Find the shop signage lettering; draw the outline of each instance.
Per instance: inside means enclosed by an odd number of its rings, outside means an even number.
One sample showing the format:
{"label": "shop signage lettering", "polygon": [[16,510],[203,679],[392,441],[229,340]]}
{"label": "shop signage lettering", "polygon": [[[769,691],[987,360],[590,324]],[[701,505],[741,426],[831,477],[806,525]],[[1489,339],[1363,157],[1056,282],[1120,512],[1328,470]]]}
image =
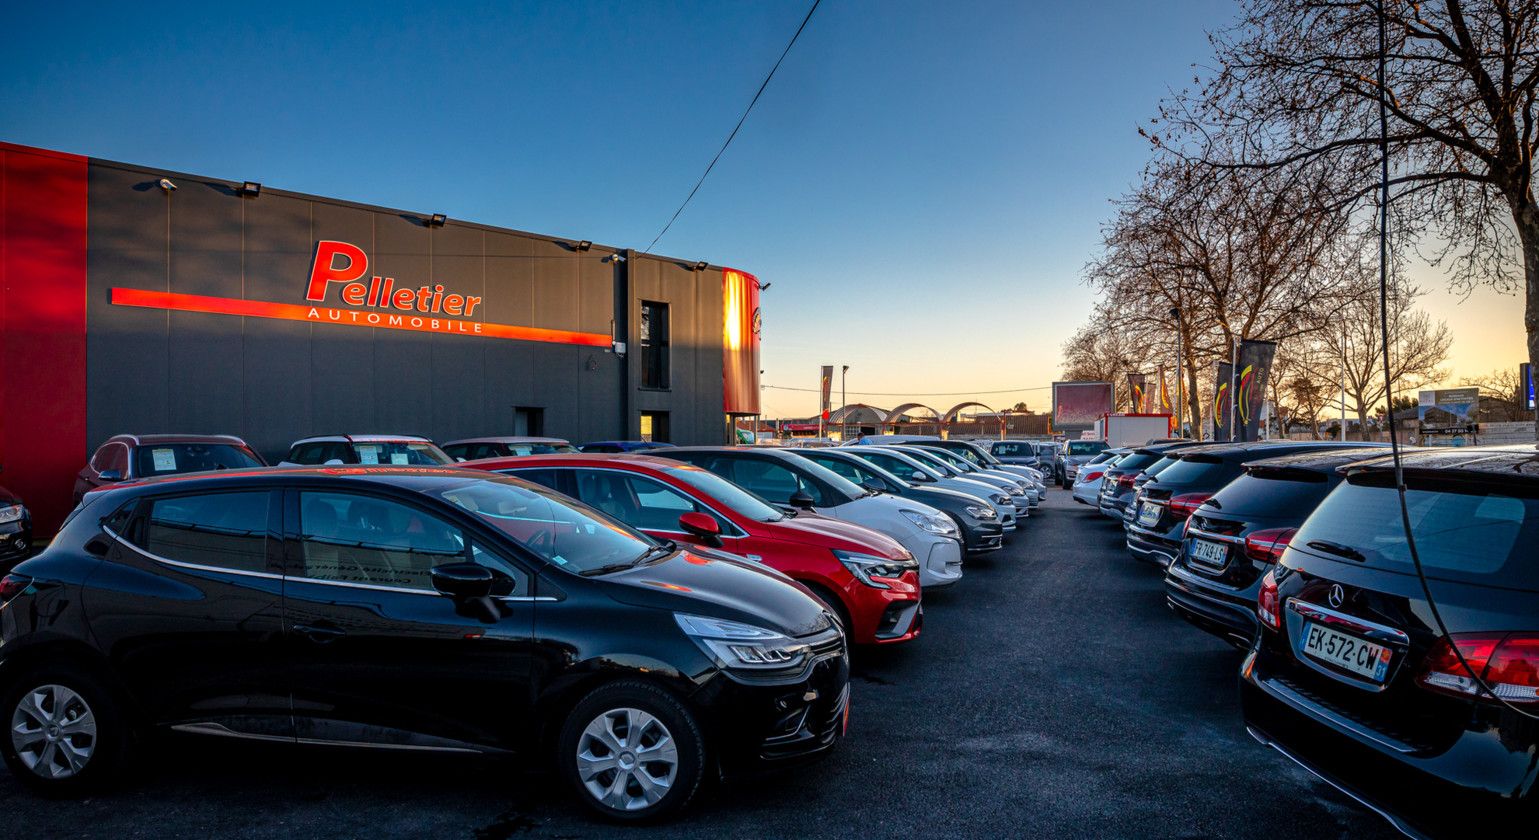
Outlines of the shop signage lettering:
{"label": "shop signage lettering", "polygon": [[361,248],[346,242],[322,240],[317,245],[305,299],[312,301],[325,301],[330,284],[341,284],[340,300],[347,305],[397,309],[425,313],[471,317],[483,298],[445,292],[443,284],[424,285],[415,290],[408,288],[395,289],[395,278],[374,275],[367,284],[359,281],[368,273],[368,258]]}

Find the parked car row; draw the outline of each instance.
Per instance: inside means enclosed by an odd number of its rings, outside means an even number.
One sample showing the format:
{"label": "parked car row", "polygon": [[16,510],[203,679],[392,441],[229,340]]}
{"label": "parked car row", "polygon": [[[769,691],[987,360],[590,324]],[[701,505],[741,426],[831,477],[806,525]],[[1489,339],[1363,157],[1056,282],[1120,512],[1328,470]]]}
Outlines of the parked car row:
{"label": "parked car row", "polygon": [[1130,555],[1163,568],[1166,602],[1177,615],[1245,651],[1239,678],[1245,724],[1252,735],[1382,815],[1410,836],[1449,837],[1468,833],[1471,813],[1494,825],[1530,825],[1539,811],[1539,608],[1539,569],[1533,547],[1539,536],[1539,449],[1533,445],[1402,451],[1402,481],[1386,446],[1360,443],[1296,442],[1213,444],[1182,442],[1113,450],[1079,468],[1074,498],[1121,522]]}
{"label": "parked car row", "polygon": [[[996,551],[1040,503],[1044,485],[1035,469],[1000,463],[974,445],[935,439],[887,440],[834,449],[663,446],[607,440],[579,448],[556,438],[484,437],[437,444],[419,435],[337,434],[296,440],[275,467],[239,438],[217,435],[119,435],[102,444],[76,477],[76,506],[48,548],[0,577],[0,715],[12,724],[0,752],[15,777],[49,795],[87,792],[122,769],[141,736],[165,732],[252,740],[441,752],[550,756],[582,802],[622,822],[658,818],[684,808],[705,781],[825,754],[845,735],[849,712],[849,645],[902,645],[922,635],[924,591],[956,583],[968,557]],[[29,540],[25,507],[0,499],[0,549]]]}

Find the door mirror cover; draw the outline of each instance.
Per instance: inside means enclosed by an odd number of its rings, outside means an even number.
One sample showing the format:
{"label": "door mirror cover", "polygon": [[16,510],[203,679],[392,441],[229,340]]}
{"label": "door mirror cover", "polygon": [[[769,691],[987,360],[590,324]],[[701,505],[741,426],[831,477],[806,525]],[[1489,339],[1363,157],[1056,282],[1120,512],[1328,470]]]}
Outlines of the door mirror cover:
{"label": "door mirror cover", "polygon": [[925,483],[933,481],[931,477],[924,472],[916,470],[910,475],[913,481]]}
{"label": "door mirror cover", "polygon": [[108,482],[115,482],[123,480],[123,474],[118,470],[112,470],[110,469],[99,472],[98,476],[100,480]]}
{"label": "door mirror cover", "polygon": [[474,563],[461,562],[446,564],[434,567],[431,571],[431,577],[434,588],[439,592],[459,600],[482,598],[490,596],[495,580],[491,570]]}
{"label": "door mirror cover", "polygon": [[678,520],[680,528],[686,533],[693,536],[709,547],[721,547],[722,543],[720,538],[721,530],[720,523],[713,517],[708,514],[697,511],[691,511],[681,515]]}
{"label": "door mirror cover", "polygon": [[888,488],[882,483],[873,478],[867,478],[861,482],[861,486],[870,491],[880,493],[888,492]]}
{"label": "door mirror cover", "polygon": [[788,498],[789,504],[795,508],[803,510],[812,510],[816,501],[805,490],[798,490]]}

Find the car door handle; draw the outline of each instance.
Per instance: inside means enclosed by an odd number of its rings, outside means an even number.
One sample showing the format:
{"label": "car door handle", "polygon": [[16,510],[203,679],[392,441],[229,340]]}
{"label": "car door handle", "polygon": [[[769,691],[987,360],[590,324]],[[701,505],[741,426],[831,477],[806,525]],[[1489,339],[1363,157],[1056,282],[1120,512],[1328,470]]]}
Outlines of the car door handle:
{"label": "car door handle", "polygon": [[309,625],[293,625],[293,631],[314,643],[322,644],[334,641],[346,635],[346,631],[333,627],[329,627]]}

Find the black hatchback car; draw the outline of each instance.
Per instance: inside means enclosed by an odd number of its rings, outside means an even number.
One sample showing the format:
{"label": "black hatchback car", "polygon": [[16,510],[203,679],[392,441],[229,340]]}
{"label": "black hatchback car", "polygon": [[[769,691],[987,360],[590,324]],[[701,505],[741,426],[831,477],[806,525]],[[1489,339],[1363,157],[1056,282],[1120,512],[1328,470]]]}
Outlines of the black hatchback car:
{"label": "black hatchback car", "polygon": [[1123,510],[1126,546],[1135,558],[1153,562],[1162,567],[1168,566],[1181,549],[1183,532],[1189,516],[1227,484],[1241,475],[1245,462],[1331,449],[1358,448],[1364,445],[1329,441],[1259,441],[1255,442],[1209,444],[1184,448],[1170,454],[1175,460],[1136,491]]}
{"label": "black hatchback car", "polygon": [[1162,461],[1169,451],[1194,445],[1188,441],[1150,445],[1136,448],[1104,471],[1097,506],[1103,515],[1121,520],[1125,511],[1135,496],[1135,482],[1146,470]]}
{"label": "black hatchback car", "polygon": [[570,498],[517,479],[451,468],[344,467],[252,470],[126,483],[87,495],[50,547],[0,580],[0,713],[10,726],[0,751],[15,777],[49,793],[71,793],[90,788],[119,769],[138,736],[160,730],[265,741],[548,758],[586,804],[609,817],[627,821],[659,817],[685,806],[707,776],[823,753],[840,738],[847,724],[848,668],[843,636],[827,612],[804,589],[766,567],[719,553],[654,540]]}
{"label": "black hatchback car", "polygon": [[1242,473],[1192,512],[1183,531],[1181,545],[1166,570],[1165,587],[1168,607],[1195,625],[1248,650],[1257,633],[1255,610],[1261,579],[1274,566],[1299,526],[1342,479],[1337,468],[1384,454],[1383,446],[1356,446],[1261,460],[1245,463]]}
{"label": "black hatchback car", "polygon": [[1345,479],[1306,520],[1262,585],[1256,610],[1263,632],[1241,670],[1241,699],[1250,733],[1386,816],[1408,833],[1444,838],[1494,831],[1531,836],[1539,807],[1539,562],[1539,449],[1529,446],[1426,451],[1404,456],[1405,500],[1413,542],[1407,540],[1391,459],[1381,458],[1347,467]]}

